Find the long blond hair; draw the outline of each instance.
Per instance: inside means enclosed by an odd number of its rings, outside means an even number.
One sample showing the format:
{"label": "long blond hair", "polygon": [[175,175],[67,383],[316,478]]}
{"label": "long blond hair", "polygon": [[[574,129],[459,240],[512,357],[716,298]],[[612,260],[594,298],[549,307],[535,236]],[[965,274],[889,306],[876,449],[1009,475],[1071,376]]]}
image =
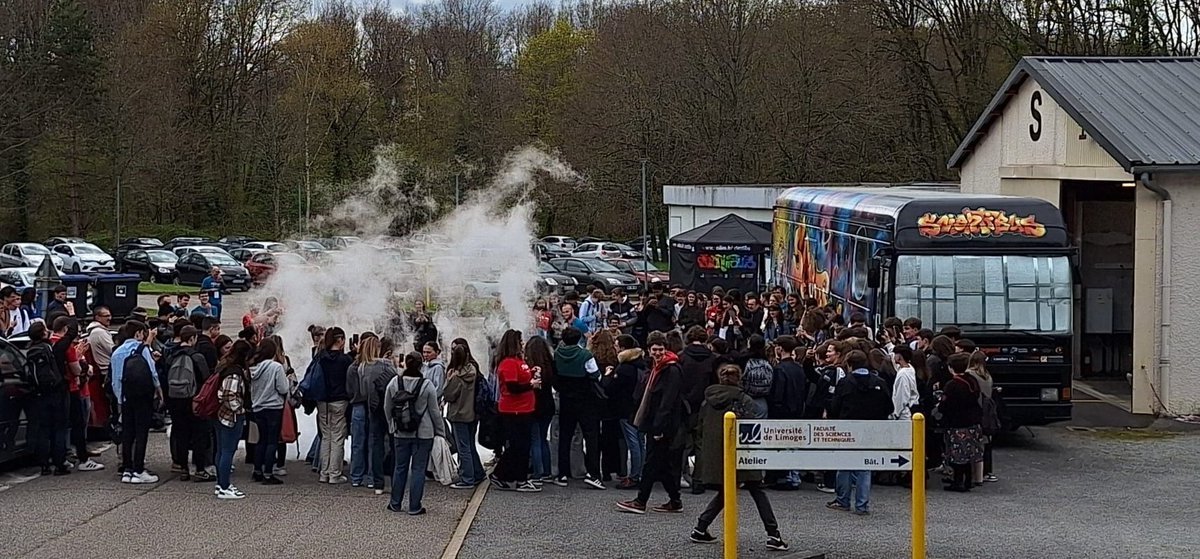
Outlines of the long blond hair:
{"label": "long blond hair", "polygon": [[986,367],[987,358],[984,352],[977,350],[970,355],[968,370],[976,373],[981,378],[985,380],[989,379],[990,375]]}
{"label": "long blond hair", "polygon": [[358,352],[354,361],[361,366],[366,365],[373,362],[380,357],[380,343],[378,338],[372,336],[361,340],[359,344]]}

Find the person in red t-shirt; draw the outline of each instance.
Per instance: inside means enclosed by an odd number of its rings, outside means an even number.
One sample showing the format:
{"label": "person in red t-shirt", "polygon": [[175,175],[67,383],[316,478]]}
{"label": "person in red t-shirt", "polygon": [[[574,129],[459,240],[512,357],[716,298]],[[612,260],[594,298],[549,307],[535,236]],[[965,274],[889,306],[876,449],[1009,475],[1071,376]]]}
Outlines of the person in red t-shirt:
{"label": "person in red t-shirt", "polygon": [[536,396],[534,390],[541,387],[541,372],[539,367],[531,367],[523,360],[523,349],[520,332],[510,329],[504,333],[497,347],[497,372],[499,388],[498,409],[505,433],[505,450],[498,463],[490,481],[496,489],[524,492],[539,492],[542,488],[529,480],[529,465],[532,439],[530,435],[536,404]]}
{"label": "person in red t-shirt", "polygon": [[53,323],[53,332],[49,339],[59,367],[63,371],[69,392],[69,419],[70,441],[76,450],[76,457],[79,462],[75,469],[82,471],[96,471],[105,469],[103,465],[91,459],[99,455],[88,450],[86,440],[88,421],[90,414],[87,404],[91,401],[87,398],[86,390],[87,380],[84,360],[79,349],[79,325],[76,319],[66,316],[58,316]]}

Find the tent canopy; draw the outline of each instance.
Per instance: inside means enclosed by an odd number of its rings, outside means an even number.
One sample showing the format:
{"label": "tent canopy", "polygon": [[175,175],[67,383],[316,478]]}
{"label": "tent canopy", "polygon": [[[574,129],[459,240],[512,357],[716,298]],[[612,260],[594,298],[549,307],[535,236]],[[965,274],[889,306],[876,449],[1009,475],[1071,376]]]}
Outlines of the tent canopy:
{"label": "tent canopy", "polygon": [[670,239],[671,248],[700,252],[700,251],[750,253],[756,254],[769,252],[773,236],[770,231],[733,213],[691,230],[681,233]]}

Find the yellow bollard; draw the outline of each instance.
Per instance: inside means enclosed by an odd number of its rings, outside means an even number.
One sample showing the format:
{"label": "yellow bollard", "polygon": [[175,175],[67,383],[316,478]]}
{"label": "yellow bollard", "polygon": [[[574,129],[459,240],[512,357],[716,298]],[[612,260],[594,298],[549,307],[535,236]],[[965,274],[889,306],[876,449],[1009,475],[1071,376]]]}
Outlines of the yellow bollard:
{"label": "yellow bollard", "polygon": [[925,541],[926,529],[925,448],[925,418],[923,414],[917,413],[912,416],[912,508],[911,512],[912,548],[912,559],[926,559]]}
{"label": "yellow bollard", "polygon": [[737,520],[738,516],[737,501],[737,483],[736,479],[737,465],[737,433],[736,414],[732,412],[725,412],[724,417],[724,428],[725,432],[724,443],[723,493],[724,503],[724,559],[737,559]]}

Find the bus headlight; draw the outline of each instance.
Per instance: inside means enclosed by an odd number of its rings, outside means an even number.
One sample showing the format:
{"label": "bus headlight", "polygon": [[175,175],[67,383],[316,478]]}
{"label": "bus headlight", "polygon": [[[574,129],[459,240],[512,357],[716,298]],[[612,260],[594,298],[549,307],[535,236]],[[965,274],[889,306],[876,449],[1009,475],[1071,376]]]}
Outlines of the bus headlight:
{"label": "bus headlight", "polygon": [[1054,388],[1041,388],[1040,398],[1042,402],[1057,402],[1059,399],[1059,394],[1058,389]]}

